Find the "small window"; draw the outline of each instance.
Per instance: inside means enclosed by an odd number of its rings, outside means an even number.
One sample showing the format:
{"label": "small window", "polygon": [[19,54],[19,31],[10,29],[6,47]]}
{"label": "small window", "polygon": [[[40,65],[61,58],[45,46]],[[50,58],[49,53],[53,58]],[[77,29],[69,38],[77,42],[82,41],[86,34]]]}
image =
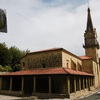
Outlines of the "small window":
{"label": "small window", "polygon": [[69,60],[66,60],[66,67],[69,68]]}
{"label": "small window", "polygon": [[25,66],[25,62],[23,62],[23,68]]}
{"label": "small window", "polygon": [[67,69],[69,65],[67,62]]}
{"label": "small window", "polygon": [[42,68],[46,68],[46,64],[43,63],[42,66]]}

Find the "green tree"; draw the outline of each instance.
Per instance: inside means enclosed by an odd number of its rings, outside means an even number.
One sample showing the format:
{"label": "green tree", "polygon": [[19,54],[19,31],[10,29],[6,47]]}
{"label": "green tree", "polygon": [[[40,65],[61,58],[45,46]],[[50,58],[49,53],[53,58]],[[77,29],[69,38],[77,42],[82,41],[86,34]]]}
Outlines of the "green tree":
{"label": "green tree", "polygon": [[11,63],[11,58],[9,50],[6,45],[5,43],[0,43],[0,65],[4,66],[3,67],[7,65],[10,65]]}
{"label": "green tree", "polygon": [[[8,68],[11,67],[12,69],[12,71],[16,71],[20,70],[20,60],[25,54],[31,52],[27,49],[26,51],[22,51],[17,48],[18,47],[12,46],[9,48],[7,47],[5,43],[0,43],[0,66],[1,64],[0,68],[1,68],[0,70],[3,70],[2,67],[5,67],[6,68],[5,66],[9,66],[10,67],[6,67]],[[4,71],[6,71],[5,68]]]}
{"label": "green tree", "polygon": [[13,71],[17,71],[20,70],[20,65],[19,67],[21,56],[22,58],[25,54],[25,51],[22,51],[17,48],[18,47],[13,46],[9,48],[10,53],[11,57],[11,69],[12,67]]}

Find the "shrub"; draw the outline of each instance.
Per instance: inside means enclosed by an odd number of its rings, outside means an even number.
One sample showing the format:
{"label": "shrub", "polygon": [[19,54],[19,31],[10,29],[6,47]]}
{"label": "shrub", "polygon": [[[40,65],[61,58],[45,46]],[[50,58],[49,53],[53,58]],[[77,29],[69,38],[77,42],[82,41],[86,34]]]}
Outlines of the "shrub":
{"label": "shrub", "polygon": [[3,69],[4,72],[11,72],[12,70],[13,69],[9,66],[5,66]]}
{"label": "shrub", "polygon": [[4,69],[2,65],[0,65],[0,70],[2,73],[3,69]]}

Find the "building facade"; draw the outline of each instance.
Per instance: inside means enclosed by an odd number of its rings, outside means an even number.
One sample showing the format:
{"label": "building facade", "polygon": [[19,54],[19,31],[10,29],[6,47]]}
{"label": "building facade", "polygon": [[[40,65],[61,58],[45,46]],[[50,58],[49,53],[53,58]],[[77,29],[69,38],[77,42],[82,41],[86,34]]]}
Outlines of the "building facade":
{"label": "building facade", "polygon": [[1,74],[0,77],[0,92],[1,94],[18,95],[16,96],[31,95],[36,96],[39,98],[76,98],[80,96],[88,94],[89,92],[98,87],[99,87],[100,83],[100,81],[99,76],[100,78],[99,61],[98,54],[99,44],[97,40],[97,35],[96,31],[93,27],[90,11],[90,8],[88,8],[87,25],[87,27],[84,36],[85,43],[83,46],[85,50],[85,55],[80,57],[62,48],[54,48],[46,50],[39,51],[33,52],[27,54],[23,57],[22,58],[20,62],[21,64],[21,70],[16,72],[13,72],[5,74]]}

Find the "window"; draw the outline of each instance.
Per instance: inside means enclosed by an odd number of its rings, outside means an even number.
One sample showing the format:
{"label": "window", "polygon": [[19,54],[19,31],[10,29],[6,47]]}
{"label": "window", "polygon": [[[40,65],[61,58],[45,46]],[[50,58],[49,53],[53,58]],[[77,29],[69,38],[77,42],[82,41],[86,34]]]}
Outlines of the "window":
{"label": "window", "polygon": [[77,70],[77,67],[75,62],[71,59],[71,69],[73,70]]}
{"label": "window", "polygon": [[25,66],[25,62],[23,62],[23,68]]}
{"label": "window", "polygon": [[77,66],[79,71],[82,71],[82,65],[81,67],[80,63],[77,62]]}
{"label": "window", "polygon": [[69,68],[69,60],[66,60],[66,67]]}
{"label": "window", "polygon": [[67,69],[69,65],[67,61]]}
{"label": "window", "polygon": [[46,68],[46,64],[43,63],[42,66],[42,68]]}

